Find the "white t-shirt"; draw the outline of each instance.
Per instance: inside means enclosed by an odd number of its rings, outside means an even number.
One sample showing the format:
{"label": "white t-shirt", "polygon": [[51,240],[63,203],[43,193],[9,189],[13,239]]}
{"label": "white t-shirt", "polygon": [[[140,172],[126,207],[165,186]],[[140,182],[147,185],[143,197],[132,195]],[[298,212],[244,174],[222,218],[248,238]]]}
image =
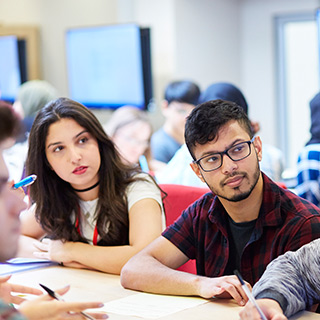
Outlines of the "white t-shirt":
{"label": "white t-shirt", "polygon": [[[158,188],[152,180],[149,175],[143,174],[139,174],[139,176],[143,177],[148,181],[141,181],[139,180],[132,183],[127,187],[126,193],[128,205],[128,212],[135,203],[143,199],[147,199],[148,198],[156,200],[159,204],[161,208],[162,216],[162,226],[164,231],[166,225],[164,212],[160,190]],[[94,230],[96,225],[96,221],[94,216],[98,202],[98,199],[88,201],[80,201],[79,204],[81,209],[80,213],[81,227],[81,233],[88,241],[91,245],[93,242]],[[109,226],[108,222],[106,228],[108,228]],[[100,239],[98,236],[98,243]]]}

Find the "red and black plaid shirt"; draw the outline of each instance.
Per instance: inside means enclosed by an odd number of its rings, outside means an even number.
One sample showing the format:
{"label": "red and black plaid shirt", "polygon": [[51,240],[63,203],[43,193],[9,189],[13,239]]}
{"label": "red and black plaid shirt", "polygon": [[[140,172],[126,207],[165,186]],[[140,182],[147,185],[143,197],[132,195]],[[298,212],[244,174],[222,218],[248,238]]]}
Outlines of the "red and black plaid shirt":
{"label": "red and black plaid shirt", "polygon": [[[280,187],[263,174],[263,200],[255,227],[250,239],[243,251],[241,258],[241,266],[240,271],[244,279],[252,285],[257,282],[269,263],[278,256],[288,251],[294,251],[315,239],[320,238],[320,209],[309,202],[299,197],[290,191]],[[197,274],[211,277],[217,277],[225,275],[225,271],[229,258],[229,249],[227,213],[218,198],[209,192],[187,208],[175,222],[164,231],[162,235],[170,241],[191,259],[196,259],[197,269]]]}

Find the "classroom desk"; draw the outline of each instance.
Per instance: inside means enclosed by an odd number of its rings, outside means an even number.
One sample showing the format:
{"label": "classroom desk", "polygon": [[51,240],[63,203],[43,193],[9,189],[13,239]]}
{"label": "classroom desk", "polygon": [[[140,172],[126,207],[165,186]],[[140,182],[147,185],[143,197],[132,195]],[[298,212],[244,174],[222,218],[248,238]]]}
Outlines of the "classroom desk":
{"label": "classroom desk", "polygon": [[[70,291],[64,296],[66,301],[99,301],[106,302],[125,297],[138,292],[125,289],[121,286],[119,276],[102,273],[88,270],[76,269],[58,266],[50,267],[27,271],[13,274],[10,282],[39,288],[38,284],[41,283],[47,285],[54,290],[68,284],[72,285]],[[231,300],[216,300],[163,317],[158,318],[162,320],[187,320],[191,319],[212,320],[226,319],[231,320],[239,320],[238,312],[241,308]],[[320,320],[320,314],[308,312],[302,312],[290,318],[290,320],[294,320],[298,319],[305,320]],[[143,319],[138,317],[108,313],[111,320],[126,319]]]}

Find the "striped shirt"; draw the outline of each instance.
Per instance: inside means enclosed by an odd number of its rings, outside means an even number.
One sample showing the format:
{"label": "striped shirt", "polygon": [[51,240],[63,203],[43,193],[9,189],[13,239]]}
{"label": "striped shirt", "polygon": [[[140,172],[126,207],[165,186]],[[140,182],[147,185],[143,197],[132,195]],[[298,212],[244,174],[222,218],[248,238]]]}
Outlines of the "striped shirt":
{"label": "striped shirt", "polygon": [[316,205],[316,206],[320,206],[320,144],[310,144],[302,149],[300,153],[298,158],[297,169],[298,173],[297,178],[297,185],[295,189],[297,194],[302,197],[310,201]]}

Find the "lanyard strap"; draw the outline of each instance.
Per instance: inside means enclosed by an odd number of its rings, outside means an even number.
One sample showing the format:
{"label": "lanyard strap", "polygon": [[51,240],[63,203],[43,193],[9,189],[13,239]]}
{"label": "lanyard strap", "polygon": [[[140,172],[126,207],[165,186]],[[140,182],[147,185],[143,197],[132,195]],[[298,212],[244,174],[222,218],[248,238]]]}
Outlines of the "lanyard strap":
{"label": "lanyard strap", "polygon": [[[78,206],[78,212],[77,214],[75,226],[79,234],[82,235],[80,228],[80,206]],[[97,245],[98,235],[97,224],[96,224],[94,229],[93,240],[92,239],[93,245]]]}

